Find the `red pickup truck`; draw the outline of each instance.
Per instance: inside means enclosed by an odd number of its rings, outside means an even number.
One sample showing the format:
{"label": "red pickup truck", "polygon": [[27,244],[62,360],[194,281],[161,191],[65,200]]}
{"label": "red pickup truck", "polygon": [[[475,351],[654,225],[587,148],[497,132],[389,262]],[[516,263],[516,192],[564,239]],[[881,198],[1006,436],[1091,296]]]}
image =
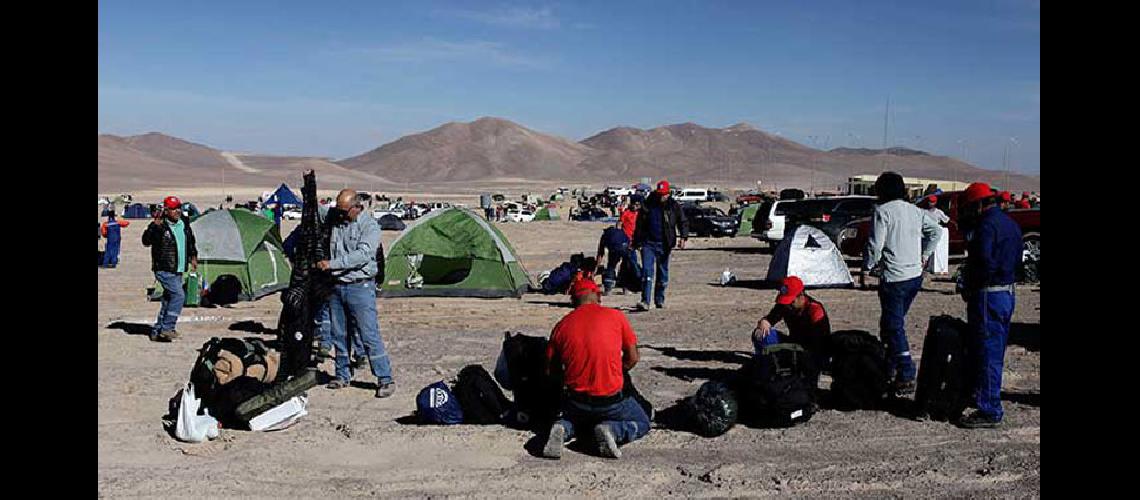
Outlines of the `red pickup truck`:
{"label": "red pickup truck", "polygon": [[[1026,269],[1027,273],[1032,272],[1032,276],[1026,277],[1035,282],[1036,273],[1040,258],[1040,208],[1033,209],[1013,209],[1005,213],[1020,226],[1023,236],[1023,244],[1026,262],[1032,261],[1034,265],[1032,269]],[[871,229],[871,217],[850,222],[840,233],[838,239],[840,251],[848,256],[862,257]],[[957,223],[958,197],[962,194],[962,190],[941,194],[936,206],[950,217],[948,225],[950,239],[949,250],[952,255],[961,255],[965,253],[966,243]]]}

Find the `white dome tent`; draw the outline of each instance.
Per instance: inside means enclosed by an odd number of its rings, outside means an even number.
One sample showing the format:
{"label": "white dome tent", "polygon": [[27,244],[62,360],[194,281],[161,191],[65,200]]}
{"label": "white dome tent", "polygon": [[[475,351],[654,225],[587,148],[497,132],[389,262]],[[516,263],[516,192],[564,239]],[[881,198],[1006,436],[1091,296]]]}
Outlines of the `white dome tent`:
{"label": "white dome tent", "polygon": [[777,283],[787,276],[797,276],[802,280],[806,288],[844,287],[854,287],[854,281],[839,250],[833,242],[820,229],[807,225],[801,225],[795,229],[791,237],[785,237],[776,248],[765,279],[771,283]]}

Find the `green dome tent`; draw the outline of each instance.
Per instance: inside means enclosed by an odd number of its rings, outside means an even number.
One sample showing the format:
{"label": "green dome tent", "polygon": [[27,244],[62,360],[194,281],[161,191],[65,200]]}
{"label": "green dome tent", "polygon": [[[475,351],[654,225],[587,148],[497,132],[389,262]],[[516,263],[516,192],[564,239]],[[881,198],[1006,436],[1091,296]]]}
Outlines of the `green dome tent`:
{"label": "green dome tent", "polygon": [[381,292],[382,297],[426,296],[493,297],[519,297],[531,287],[530,277],[517,258],[517,253],[499,230],[468,209],[454,207],[449,209],[433,211],[411,224],[392,244],[386,256],[385,279]]}
{"label": "green dome tent", "polygon": [[750,237],[753,227],[753,223],[760,205],[753,204],[745,207],[740,210],[740,218],[741,216],[739,227],[736,233],[736,236],[741,236]]}
{"label": "green dome tent", "polygon": [[561,220],[561,218],[557,207],[548,206],[542,208],[537,211],[534,219],[532,219],[536,221],[553,220]]}
{"label": "green dome tent", "polygon": [[[241,284],[240,300],[254,300],[287,287],[290,279],[291,266],[282,249],[282,243],[273,222],[251,211],[242,209],[227,209],[211,211],[189,221],[195,237],[198,254],[198,270],[200,281],[211,286],[223,275],[233,275]],[[162,293],[162,286],[156,283],[151,299],[158,300]]]}

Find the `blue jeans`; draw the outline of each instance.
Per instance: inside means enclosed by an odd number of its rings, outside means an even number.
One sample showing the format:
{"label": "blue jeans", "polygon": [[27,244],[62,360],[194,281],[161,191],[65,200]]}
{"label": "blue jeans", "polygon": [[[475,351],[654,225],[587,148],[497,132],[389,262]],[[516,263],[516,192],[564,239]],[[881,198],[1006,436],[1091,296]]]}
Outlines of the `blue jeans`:
{"label": "blue jeans", "polygon": [[967,299],[967,321],[970,327],[973,359],[971,365],[976,375],[975,407],[984,415],[1000,421],[1004,415],[1000,397],[1003,363],[1015,301],[1015,295],[1007,291],[990,292],[978,291]]}
{"label": "blue jeans", "polygon": [[651,296],[655,305],[663,305],[665,301],[665,292],[668,282],[669,254],[664,248],[661,242],[647,242],[642,245],[641,252],[643,265],[642,274],[643,281],[642,302],[648,304]]}
{"label": "blue jeans", "polygon": [[591,430],[596,424],[606,424],[611,428],[617,444],[622,444],[634,441],[646,435],[650,429],[649,417],[633,397],[626,397],[619,402],[604,406],[595,406],[582,403],[565,398],[562,407],[562,417],[559,421],[565,430],[565,442],[574,438],[576,425]]}
{"label": "blue jeans", "polygon": [[375,280],[369,280],[358,283],[336,285],[329,301],[329,308],[332,331],[332,340],[336,349],[335,362],[336,378],[346,381],[351,380],[352,374],[350,370],[348,344],[349,318],[351,318],[353,333],[360,338],[363,348],[369,359],[372,372],[381,385],[392,381],[390,361],[380,334],[377,314]]}
{"label": "blue jeans", "polygon": [[[332,352],[333,348],[331,329],[330,307],[327,301],[317,311],[314,321],[317,325],[317,337],[320,343],[320,347],[324,350]],[[350,354],[357,356],[363,356],[366,351],[363,346],[360,335],[355,334],[351,316],[348,321],[349,325],[348,328],[351,336],[352,351]]]}
{"label": "blue jeans", "polygon": [[104,266],[116,266],[119,262],[119,256],[121,243],[121,239],[117,237],[112,238],[108,236],[105,247],[102,264]]}
{"label": "blue jeans", "polygon": [[624,259],[628,260],[633,267],[640,273],[636,253],[627,245],[615,250],[607,248],[607,262],[606,267],[603,273],[603,284],[605,293],[609,293],[617,283],[620,269],[618,264]]}
{"label": "blue jeans", "polygon": [[909,344],[905,331],[905,317],[922,284],[922,275],[911,279],[897,282],[881,282],[878,291],[881,306],[880,327],[880,339],[887,344],[890,364],[890,369],[895,380],[904,381],[910,381],[916,379],[916,370],[910,353]]}
{"label": "blue jeans", "polygon": [[152,328],[153,336],[161,332],[174,330],[185,301],[185,292],[183,288],[182,273],[177,273],[161,271],[156,271],[154,275],[163,288],[163,292],[160,309],[157,316],[156,322]]}

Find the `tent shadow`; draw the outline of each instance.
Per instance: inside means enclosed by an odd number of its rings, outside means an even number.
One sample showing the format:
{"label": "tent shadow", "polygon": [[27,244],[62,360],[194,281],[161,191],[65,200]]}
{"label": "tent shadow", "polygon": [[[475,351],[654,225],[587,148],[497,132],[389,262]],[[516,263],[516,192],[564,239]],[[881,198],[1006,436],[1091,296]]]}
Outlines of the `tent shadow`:
{"label": "tent shadow", "polygon": [[1041,327],[1040,323],[1025,323],[1015,322],[1010,324],[1010,329],[1008,341],[1008,345],[1018,345],[1023,347],[1032,352],[1039,352],[1041,340]]}
{"label": "tent shadow", "polygon": [[672,347],[657,347],[650,345],[643,345],[644,348],[655,350],[665,355],[679,360],[700,361],[717,361],[725,363],[732,363],[743,364],[752,358],[751,354],[743,351],[728,351],[724,350],[714,351],[707,351],[680,349]]}
{"label": "tent shadow", "polygon": [[570,301],[526,301],[529,303],[539,305],[546,305],[550,307],[573,308],[573,305],[568,302]]}
{"label": "tent shadow", "polygon": [[743,280],[737,279],[735,282],[723,287],[718,283],[711,283],[708,285],[718,288],[744,288],[756,290],[773,290],[779,287],[777,283],[770,282],[766,280]]}
{"label": "tent shadow", "polygon": [[116,321],[107,325],[106,329],[119,329],[130,335],[144,335],[149,336],[152,330],[152,325],[137,323],[132,323],[120,321]]}

